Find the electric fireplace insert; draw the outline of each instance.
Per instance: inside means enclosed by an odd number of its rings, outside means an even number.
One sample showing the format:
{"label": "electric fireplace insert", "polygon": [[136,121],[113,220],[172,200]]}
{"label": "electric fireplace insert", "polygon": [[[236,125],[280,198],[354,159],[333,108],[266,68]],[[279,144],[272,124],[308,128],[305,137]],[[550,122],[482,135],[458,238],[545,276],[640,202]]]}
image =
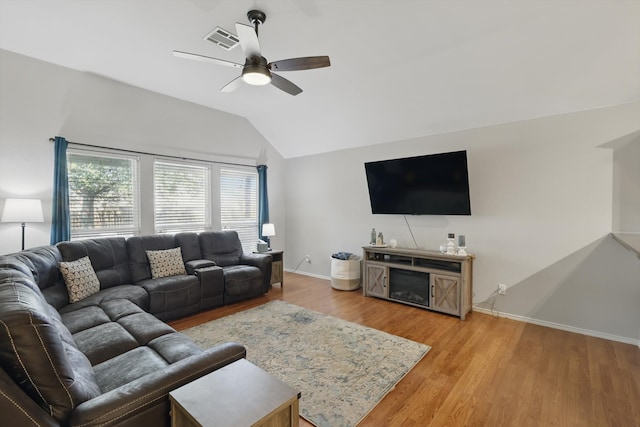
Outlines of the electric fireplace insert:
{"label": "electric fireplace insert", "polygon": [[425,307],[429,307],[430,293],[430,280],[429,273],[425,272],[402,269],[389,268],[389,298],[391,299],[418,305]]}

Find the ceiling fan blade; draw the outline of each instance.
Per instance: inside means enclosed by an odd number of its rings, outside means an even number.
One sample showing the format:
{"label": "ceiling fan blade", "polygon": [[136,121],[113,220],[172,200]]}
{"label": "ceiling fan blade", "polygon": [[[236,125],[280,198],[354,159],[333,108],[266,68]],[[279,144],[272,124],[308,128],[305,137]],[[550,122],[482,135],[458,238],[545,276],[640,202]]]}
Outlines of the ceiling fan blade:
{"label": "ceiling fan blade", "polygon": [[187,59],[194,60],[221,65],[242,68],[244,65],[233,62],[196,54],[174,50],[173,55],[177,57]]}
{"label": "ceiling fan blade", "polygon": [[294,58],[276,61],[268,64],[269,68],[275,71],[287,71],[302,70],[326,67],[330,66],[330,60],[328,56],[315,56],[313,57],[308,57]]}
{"label": "ceiling fan blade", "polygon": [[243,81],[242,76],[240,76],[230,82],[221,89],[221,92],[225,92],[226,93],[235,91],[235,90],[243,84]]}
{"label": "ceiling fan blade", "polygon": [[242,49],[246,57],[249,58],[257,57],[259,58],[262,57],[259,43],[257,34],[254,27],[239,23],[236,23],[236,28]]}
{"label": "ceiling fan blade", "polygon": [[273,73],[271,75],[272,78],[271,83],[278,88],[287,93],[294,96],[302,92],[302,89],[287,79]]}

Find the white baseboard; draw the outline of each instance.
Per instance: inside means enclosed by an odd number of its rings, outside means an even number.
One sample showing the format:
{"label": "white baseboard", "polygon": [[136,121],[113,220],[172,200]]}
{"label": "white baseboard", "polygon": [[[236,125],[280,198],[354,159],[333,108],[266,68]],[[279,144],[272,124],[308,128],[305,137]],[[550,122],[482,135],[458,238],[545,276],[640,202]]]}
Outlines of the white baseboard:
{"label": "white baseboard", "polygon": [[325,280],[331,280],[330,276],[321,275],[302,271],[297,270],[285,269],[283,270],[287,272],[292,272],[298,274]]}
{"label": "white baseboard", "polygon": [[[640,349],[640,340],[635,340],[631,338],[590,330],[542,320],[514,314],[499,312],[498,316],[518,321],[561,330],[609,340],[638,346]],[[475,311],[491,315],[495,315],[496,314],[489,309],[481,307],[473,306],[473,311]]]}
{"label": "white baseboard", "polygon": [[[542,320],[519,315],[501,312],[497,312],[499,317],[502,317],[518,321],[556,329],[565,331],[609,340],[638,346],[640,349],[640,339],[636,340],[631,338],[590,330]],[[289,269],[284,269],[284,271],[330,281],[331,280],[330,276],[321,275],[302,271],[296,271]],[[491,315],[496,315],[491,310],[483,307],[473,306],[471,310],[478,312]]]}

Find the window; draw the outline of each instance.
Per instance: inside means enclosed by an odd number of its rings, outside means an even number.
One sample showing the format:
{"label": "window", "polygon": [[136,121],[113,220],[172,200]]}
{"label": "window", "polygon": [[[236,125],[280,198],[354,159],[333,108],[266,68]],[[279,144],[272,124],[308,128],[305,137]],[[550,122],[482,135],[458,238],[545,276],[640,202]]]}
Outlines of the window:
{"label": "window", "polygon": [[154,220],[156,233],[173,233],[181,231],[203,231],[210,228],[210,205],[209,200],[210,170],[208,166],[191,163],[159,160],[155,160],[154,165]]}
{"label": "window", "polygon": [[68,167],[71,233],[72,239],[76,239],[101,236],[132,235],[139,234],[138,162],[137,157],[93,152],[75,151],[70,150],[67,155]]}
{"label": "window", "polygon": [[255,251],[258,237],[258,197],[257,184],[258,176],[256,170],[242,169],[220,168],[221,230],[237,230],[245,252]]}
{"label": "window", "polygon": [[136,153],[105,148],[87,149],[75,148],[67,151],[72,239],[115,236],[130,236],[155,233],[175,233],[184,231],[229,230],[237,231],[245,252],[255,251],[258,237],[258,174],[255,167],[240,165],[218,164],[213,162],[164,157],[146,153]]}

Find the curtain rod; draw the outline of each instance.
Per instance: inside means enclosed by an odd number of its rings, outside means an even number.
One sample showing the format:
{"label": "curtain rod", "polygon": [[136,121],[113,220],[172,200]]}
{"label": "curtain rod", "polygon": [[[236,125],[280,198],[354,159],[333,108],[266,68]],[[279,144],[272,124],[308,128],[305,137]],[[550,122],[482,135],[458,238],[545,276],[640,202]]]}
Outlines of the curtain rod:
{"label": "curtain rod", "polygon": [[[133,150],[116,148],[93,145],[84,143],[80,143],[69,141],[67,143],[79,146],[112,150],[135,154],[149,155],[152,156],[159,156],[172,159],[195,161],[201,162],[204,161],[220,164],[226,165],[251,167],[256,165],[250,165],[238,163],[218,161],[198,159],[194,158],[184,157],[169,155],[165,155],[154,153],[145,152]],[[50,142],[55,142],[55,138],[51,137],[49,139]]]}

